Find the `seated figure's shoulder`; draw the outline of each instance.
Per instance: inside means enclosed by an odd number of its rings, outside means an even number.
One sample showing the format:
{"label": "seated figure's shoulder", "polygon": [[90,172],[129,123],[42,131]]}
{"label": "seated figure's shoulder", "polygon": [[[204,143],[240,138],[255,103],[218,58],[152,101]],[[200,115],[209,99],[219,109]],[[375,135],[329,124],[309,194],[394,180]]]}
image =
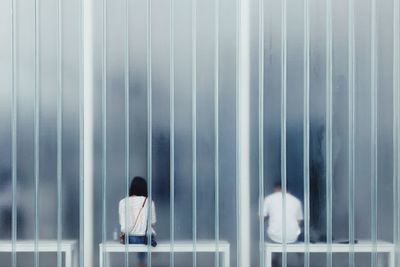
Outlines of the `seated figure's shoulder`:
{"label": "seated figure's shoulder", "polygon": [[290,202],[290,205],[297,205],[298,202],[299,204],[299,201],[296,197],[291,194],[287,194],[286,198],[289,204]]}
{"label": "seated figure's shoulder", "polygon": [[299,198],[293,196],[294,199],[297,204],[301,206],[302,204]]}
{"label": "seated figure's shoulder", "polygon": [[119,205],[121,205],[125,203],[126,199],[127,198],[124,198],[119,201]]}
{"label": "seated figure's shoulder", "polygon": [[264,202],[267,203],[268,203],[272,200],[273,196],[274,195],[269,195],[265,197]]}

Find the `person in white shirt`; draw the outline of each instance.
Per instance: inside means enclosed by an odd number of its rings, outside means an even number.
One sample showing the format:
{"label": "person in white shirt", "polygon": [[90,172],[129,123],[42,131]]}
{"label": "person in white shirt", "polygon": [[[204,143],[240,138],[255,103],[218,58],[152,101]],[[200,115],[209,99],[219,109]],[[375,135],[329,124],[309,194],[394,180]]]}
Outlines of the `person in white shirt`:
{"label": "person in white shirt", "polygon": [[[134,177],[131,183],[129,191],[129,196],[119,201],[119,220],[121,231],[126,237],[125,237],[130,244],[147,244],[148,221],[151,214],[151,230],[151,245],[156,246],[154,226],[156,222],[156,218],[155,205],[153,201],[151,201],[151,213],[150,210],[150,205],[148,195],[147,183],[145,179],[141,177]],[[145,253],[139,253],[139,261],[140,266],[144,266]]]}
{"label": "person in white shirt", "polygon": [[297,241],[300,234],[301,234],[301,230],[300,226],[303,218],[302,206],[300,200],[291,194],[286,191],[286,199],[285,216],[286,224],[285,239],[284,241],[283,216],[283,195],[280,181],[274,185],[274,192],[265,198],[264,202],[264,206],[263,215],[268,221],[268,225],[267,234],[269,238],[273,241],[277,243],[293,243]]}

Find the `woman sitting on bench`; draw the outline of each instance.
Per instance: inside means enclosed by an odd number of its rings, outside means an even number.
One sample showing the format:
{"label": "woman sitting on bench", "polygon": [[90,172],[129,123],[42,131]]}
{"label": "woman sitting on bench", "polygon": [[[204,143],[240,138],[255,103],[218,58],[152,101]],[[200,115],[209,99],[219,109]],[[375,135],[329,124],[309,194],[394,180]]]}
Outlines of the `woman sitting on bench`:
{"label": "woman sitting on bench", "polygon": [[[119,205],[119,221],[121,228],[121,232],[120,239],[121,243],[125,243],[126,241],[130,244],[143,244],[147,245],[148,242],[147,237],[149,215],[151,214],[151,245],[156,247],[156,243],[154,238],[155,232],[153,228],[156,222],[155,206],[153,201],[151,201],[151,213],[149,205],[147,183],[145,179],[141,177],[135,177],[131,183],[129,191],[129,197],[120,200]],[[139,253],[139,262],[140,266],[145,266],[145,253]]]}

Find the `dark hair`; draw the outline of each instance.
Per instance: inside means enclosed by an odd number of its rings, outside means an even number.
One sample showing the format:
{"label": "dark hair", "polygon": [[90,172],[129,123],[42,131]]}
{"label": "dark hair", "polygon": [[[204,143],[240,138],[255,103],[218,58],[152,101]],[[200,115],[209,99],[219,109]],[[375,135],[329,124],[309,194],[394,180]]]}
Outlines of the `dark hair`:
{"label": "dark hair", "polygon": [[131,183],[129,191],[129,196],[134,196],[132,195],[138,196],[142,196],[147,197],[148,195],[147,183],[145,179],[141,177],[137,176],[135,177],[134,177]]}
{"label": "dark hair", "polygon": [[279,180],[274,183],[274,187],[273,188],[275,189],[280,188],[278,189],[282,189],[282,185],[280,180]]}

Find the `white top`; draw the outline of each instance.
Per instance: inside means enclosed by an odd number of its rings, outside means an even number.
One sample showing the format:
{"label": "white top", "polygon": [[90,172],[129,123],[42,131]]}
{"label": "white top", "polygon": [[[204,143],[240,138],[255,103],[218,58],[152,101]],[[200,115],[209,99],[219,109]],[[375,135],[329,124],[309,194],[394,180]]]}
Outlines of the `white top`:
{"label": "white top", "polygon": [[[121,228],[121,232],[131,235],[141,236],[146,235],[147,222],[149,211],[149,199],[147,198],[146,202],[141,212],[140,211],[144,202],[146,198],[142,196],[133,196],[126,198],[122,199],[119,203],[119,221]],[[156,222],[155,204],[152,200],[151,223],[153,226]],[[151,227],[152,234],[155,234],[155,230]],[[126,214],[125,212],[125,209],[126,205],[128,209]],[[134,226],[136,219],[137,221],[135,227]],[[127,221],[126,219],[126,215],[127,215]]]}
{"label": "white top", "polygon": [[[283,225],[282,216],[283,196],[282,192],[275,192],[265,198],[264,203],[264,209],[263,213],[264,217],[269,217],[269,222],[267,232],[268,236],[275,242],[282,243],[283,241]],[[298,237],[301,232],[299,224],[300,221],[303,220],[303,216],[301,202],[295,197],[289,193],[286,193],[286,243],[291,243],[296,242]]]}

